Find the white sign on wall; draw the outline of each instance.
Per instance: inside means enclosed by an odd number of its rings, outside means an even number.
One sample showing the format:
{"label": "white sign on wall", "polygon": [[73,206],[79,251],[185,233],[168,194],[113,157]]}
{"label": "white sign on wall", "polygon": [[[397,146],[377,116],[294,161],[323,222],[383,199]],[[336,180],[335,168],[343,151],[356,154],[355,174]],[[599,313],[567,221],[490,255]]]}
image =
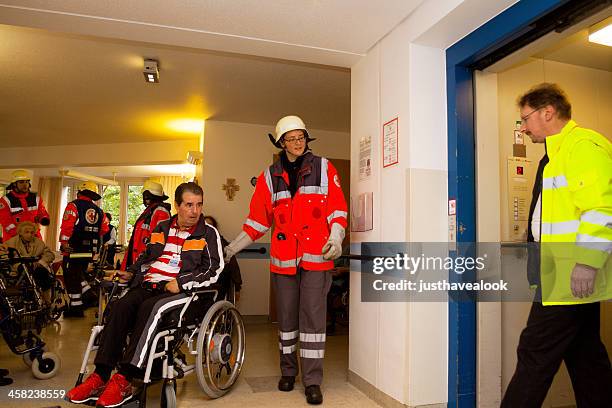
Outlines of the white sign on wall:
{"label": "white sign on wall", "polygon": [[398,163],[398,119],[397,117],[383,124],[383,168],[388,167],[394,165]]}
{"label": "white sign on wall", "polygon": [[371,138],[368,134],[360,139],[359,164],[359,179],[362,180],[368,179],[371,175],[372,169],[372,155]]}

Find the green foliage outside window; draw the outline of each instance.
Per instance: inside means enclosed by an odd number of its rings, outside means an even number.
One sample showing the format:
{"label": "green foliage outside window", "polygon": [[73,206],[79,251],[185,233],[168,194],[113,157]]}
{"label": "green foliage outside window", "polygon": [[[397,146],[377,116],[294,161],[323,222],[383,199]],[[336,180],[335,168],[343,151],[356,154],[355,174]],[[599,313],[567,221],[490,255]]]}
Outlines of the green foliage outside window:
{"label": "green foliage outside window", "polygon": [[102,195],[102,202],[101,209],[106,213],[110,213],[112,217],[112,223],[116,228],[119,224],[120,216],[120,193],[121,191],[120,186],[106,186]]}
{"label": "green foliage outside window", "polygon": [[[144,206],[142,203],[142,196],[141,192],[142,186],[138,185],[129,185],[128,190],[127,227],[126,241],[128,240],[131,234],[133,226],[139,216],[144,210]],[[107,186],[102,195],[102,210],[111,214],[113,220],[112,223],[115,227],[119,226],[120,215],[121,211],[121,190],[120,186]]]}
{"label": "green foliage outside window", "polygon": [[144,211],[145,207],[142,202],[142,185],[130,185],[128,189],[128,215],[127,220],[129,233],[131,234],[131,230],[140,214]]}

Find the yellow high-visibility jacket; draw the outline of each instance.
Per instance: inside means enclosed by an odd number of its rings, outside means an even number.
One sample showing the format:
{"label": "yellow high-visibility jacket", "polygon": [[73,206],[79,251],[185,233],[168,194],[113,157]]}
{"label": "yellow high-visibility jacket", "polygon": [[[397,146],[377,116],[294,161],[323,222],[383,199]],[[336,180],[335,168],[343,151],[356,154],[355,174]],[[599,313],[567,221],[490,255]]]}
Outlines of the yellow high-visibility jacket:
{"label": "yellow high-visibility jacket", "polygon": [[[570,120],[558,134],[546,137],[546,148],[550,160],[543,171],[541,241],[541,268],[542,300],[544,305],[554,305],[588,303],[612,299],[612,206],[612,143],[602,135],[594,131],[576,126],[576,122]],[[571,273],[577,263],[588,265],[598,269],[593,296],[580,299],[573,296],[571,290]]]}

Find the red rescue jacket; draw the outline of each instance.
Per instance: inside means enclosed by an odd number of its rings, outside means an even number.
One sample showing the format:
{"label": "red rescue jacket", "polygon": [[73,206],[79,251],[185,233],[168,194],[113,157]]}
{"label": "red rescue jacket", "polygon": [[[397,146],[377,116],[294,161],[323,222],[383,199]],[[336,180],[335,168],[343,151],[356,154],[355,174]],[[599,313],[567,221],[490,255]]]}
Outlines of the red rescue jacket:
{"label": "red rescue jacket", "polygon": [[328,240],[332,223],[338,223],[345,229],[347,225],[347,206],[336,169],[326,158],[316,156],[307,151],[304,156],[297,180],[297,191],[292,198],[289,189],[289,176],[283,168],[280,160],[274,163],[259,176],[250,205],[250,212],[242,228],[254,241],[262,237],[271,226],[273,220],[275,226],[271,240],[270,270],[274,273],[289,275],[295,275],[298,267],[308,270],[329,270],[333,268],[333,261],[322,259],[322,248]]}
{"label": "red rescue jacket", "polygon": [[[2,226],[2,240],[5,242],[17,234],[16,224],[25,221],[29,221],[38,224],[44,219],[49,220],[49,215],[44,205],[43,201],[38,194],[32,192],[24,193],[18,193],[14,191],[9,191],[4,197],[0,198],[0,223]],[[40,231],[36,234],[40,238]]]}
{"label": "red rescue jacket", "polygon": [[170,218],[169,204],[165,203],[160,203],[156,202],[148,206],[139,217],[135,223],[126,253],[121,264],[121,270],[125,270],[130,266],[135,263],[142,252],[144,252],[149,241],[152,232],[160,222]]}

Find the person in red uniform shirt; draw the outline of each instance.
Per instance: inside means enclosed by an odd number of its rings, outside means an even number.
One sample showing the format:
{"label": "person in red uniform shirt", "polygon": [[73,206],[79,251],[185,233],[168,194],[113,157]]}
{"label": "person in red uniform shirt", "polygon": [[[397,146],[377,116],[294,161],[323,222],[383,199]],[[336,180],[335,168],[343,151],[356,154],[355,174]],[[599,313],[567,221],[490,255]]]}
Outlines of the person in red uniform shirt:
{"label": "person in red uniform shirt", "polygon": [[225,260],[229,259],[252,242],[262,237],[274,223],[275,227],[271,239],[271,256],[270,269],[276,294],[279,332],[281,378],[277,387],[282,391],[292,391],[298,370],[296,347],[299,338],[302,378],[308,404],[322,404],[323,398],[320,388],[322,380],[326,330],[326,312],[327,294],[331,285],[331,271],[334,267],[333,260],[340,256],[347,223],[347,207],[336,169],[327,158],[316,156],[309,151],[308,143],[315,139],[310,138],[303,121],[298,116],[286,116],[277,123],[275,137],[269,135],[273,145],[284,150],[280,154],[280,159],[263,172],[258,178],[251,201],[249,214],[243,226],[243,231],[225,249]]}
{"label": "person in red uniform shirt", "polygon": [[[4,197],[0,198],[0,223],[2,226],[2,240],[5,242],[9,239],[17,235],[17,225],[21,222],[28,221],[44,226],[49,225],[50,221],[49,215],[40,196],[35,193],[30,191],[31,187],[31,174],[26,170],[15,170],[12,174],[12,178],[11,183],[8,187],[9,191]],[[40,231],[37,231],[37,237],[41,238]]]}
{"label": "person in red uniform shirt", "polygon": [[144,184],[142,190],[143,203],[146,207],[135,223],[126,253],[121,264],[121,270],[125,271],[130,266],[135,263],[141,253],[145,251],[147,243],[149,242],[151,234],[159,222],[163,221],[170,218],[170,204],[163,202],[169,198],[164,193],[162,184],[147,179]]}
{"label": "person in red uniform shirt", "polygon": [[64,259],[64,281],[70,300],[69,309],[64,312],[64,317],[84,317],[83,297],[94,300],[95,298],[88,284],[84,279],[84,274],[94,254],[98,252],[103,237],[109,230],[109,224],[104,212],[93,202],[102,198],[98,193],[98,186],[94,182],[86,181],[78,185],[77,199],[69,203],[65,209],[60,229],[60,246]]}

